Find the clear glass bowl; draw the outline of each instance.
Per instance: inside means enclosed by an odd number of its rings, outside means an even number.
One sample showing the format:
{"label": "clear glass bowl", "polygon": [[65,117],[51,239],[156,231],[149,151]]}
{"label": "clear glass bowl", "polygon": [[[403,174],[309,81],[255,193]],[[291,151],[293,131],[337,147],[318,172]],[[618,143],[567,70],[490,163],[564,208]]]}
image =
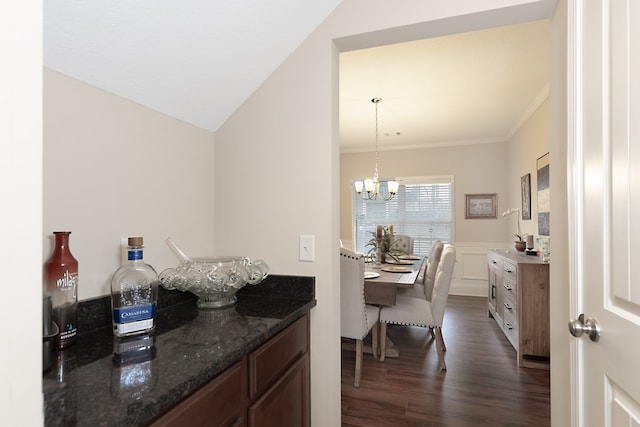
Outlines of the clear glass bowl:
{"label": "clear glass bowl", "polygon": [[268,274],[268,267],[264,261],[260,260],[253,261],[246,257],[219,257],[217,258],[200,258],[188,259],[176,268],[170,268],[163,271],[160,275],[160,283],[166,289],[170,290],[177,289],[181,291],[188,291],[198,296],[197,306],[201,309],[210,309],[226,307],[237,303],[236,292],[247,284],[257,284],[266,278]]}

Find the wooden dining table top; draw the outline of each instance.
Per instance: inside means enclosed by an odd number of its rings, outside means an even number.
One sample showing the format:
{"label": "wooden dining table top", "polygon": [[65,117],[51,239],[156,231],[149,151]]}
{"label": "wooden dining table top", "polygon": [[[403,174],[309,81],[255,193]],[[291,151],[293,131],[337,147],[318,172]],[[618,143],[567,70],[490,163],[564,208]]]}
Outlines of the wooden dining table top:
{"label": "wooden dining table top", "polygon": [[[373,304],[389,306],[395,305],[396,296],[398,288],[409,288],[413,286],[420,272],[421,267],[425,259],[421,258],[415,260],[409,260],[413,263],[409,265],[402,265],[391,263],[380,264],[370,263],[365,264],[365,277],[370,273],[376,273],[380,275],[374,278],[366,279],[364,285],[365,302],[368,304]],[[411,271],[407,272],[396,272],[384,271],[388,269],[392,270],[398,267],[403,267]]]}

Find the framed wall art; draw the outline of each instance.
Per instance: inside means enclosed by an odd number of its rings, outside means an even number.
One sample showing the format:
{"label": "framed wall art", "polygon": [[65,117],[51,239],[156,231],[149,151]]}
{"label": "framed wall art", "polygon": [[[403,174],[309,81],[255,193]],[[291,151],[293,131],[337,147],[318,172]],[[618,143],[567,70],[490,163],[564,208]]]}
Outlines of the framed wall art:
{"label": "framed wall art", "polygon": [[531,220],[531,174],[529,173],[521,177],[521,211],[523,220]]}
{"label": "framed wall art", "polygon": [[537,177],[538,222],[538,234],[542,236],[550,236],[550,191],[549,170],[550,166],[549,153],[547,153],[536,160]]}
{"label": "framed wall art", "polygon": [[497,219],[497,193],[492,193],[490,194],[465,194],[465,219]]}

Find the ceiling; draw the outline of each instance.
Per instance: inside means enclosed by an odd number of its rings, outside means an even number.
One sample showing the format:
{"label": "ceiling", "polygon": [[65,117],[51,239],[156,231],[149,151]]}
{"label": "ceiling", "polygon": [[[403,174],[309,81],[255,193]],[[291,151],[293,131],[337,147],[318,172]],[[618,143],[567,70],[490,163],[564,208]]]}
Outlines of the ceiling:
{"label": "ceiling", "polygon": [[375,147],[375,105],[370,100],[375,97],[383,98],[378,105],[379,139],[379,150],[401,149],[507,141],[548,95],[549,40],[547,20],[507,26],[343,53],[340,56],[340,146],[343,153],[350,152],[373,151]]}
{"label": "ceiling", "polygon": [[[44,66],[213,133],[339,4],[341,0],[303,2],[296,0],[261,1],[157,0],[48,0],[44,2]],[[370,98],[379,97],[380,150],[506,141],[548,93],[548,21],[537,21],[522,24],[342,53],[340,57],[340,144],[342,152],[372,151],[375,147],[374,106]]]}
{"label": "ceiling", "polygon": [[342,0],[321,0],[311,1],[289,0],[268,1],[260,0],[47,0],[43,2],[44,65],[51,69],[201,128],[214,132],[339,4]]}

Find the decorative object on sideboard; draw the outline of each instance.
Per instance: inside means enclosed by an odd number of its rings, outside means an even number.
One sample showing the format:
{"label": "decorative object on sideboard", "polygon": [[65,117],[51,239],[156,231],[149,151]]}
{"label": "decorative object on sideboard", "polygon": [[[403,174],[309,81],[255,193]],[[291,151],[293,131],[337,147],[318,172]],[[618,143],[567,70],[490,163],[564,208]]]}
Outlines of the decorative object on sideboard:
{"label": "decorative object on sideboard", "polygon": [[517,240],[514,241],[514,245],[515,249],[521,252],[525,250],[527,242],[526,243],[525,239],[528,235],[521,233],[520,220],[519,216],[520,212],[517,208],[509,208],[508,210],[502,213],[503,218],[504,217],[516,214],[517,221],[518,233],[513,235]]}
{"label": "decorative object on sideboard", "polygon": [[[373,200],[380,199],[387,201],[392,199],[397,193],[399,186],[398,181],[387,181],[388,194],[385,198],[380,192],[380,187],[378,167],[378,104],[383,100],[377,97],[370,100],[375,106],[375,166],[373,178],[362,181],[355,181],[354,185],[357,193],[362,195],[363,199]],[[363,186],[366,193],[367,194],[363,194]]]}
{"label": "decorative object on sideboard", "polygon": [[247,257],[218,257],[190,258],[174,244],[170,237],[165,241],[182,263],[179,267],[164,270],[160,275],[160,283],[167,290],[177,289],[181,291],[188,291],[198,296],[197,306],[201,309],[213,309],[225,307],[235,304],[237,300],[235,293],[247,284],[258,284],[268,276],[268,266],[263,260],[252,260]]}
{"label": "decorative object on sideboard", "polygon": [[547,236],[541,236],[536,239],[536,245],[539,249],[538,250],[539,254],[541,257],[543,262],[547,263],[550,262],[550,238]]}
{"label": "decorative object on sideboard", "polygon": [[526,237],[526,247],[525,254],[528,255],[537,256],[539,252],[535,249],[534,240],[534,236],[530,234],[529,233]]}
{"label": "decorative object on sideboard", "polygon": [[526,247],[528,250],[532,250],[534,247],[534,236],[532,235],[527,235],[526,239],[527,245],[526,243]]}

